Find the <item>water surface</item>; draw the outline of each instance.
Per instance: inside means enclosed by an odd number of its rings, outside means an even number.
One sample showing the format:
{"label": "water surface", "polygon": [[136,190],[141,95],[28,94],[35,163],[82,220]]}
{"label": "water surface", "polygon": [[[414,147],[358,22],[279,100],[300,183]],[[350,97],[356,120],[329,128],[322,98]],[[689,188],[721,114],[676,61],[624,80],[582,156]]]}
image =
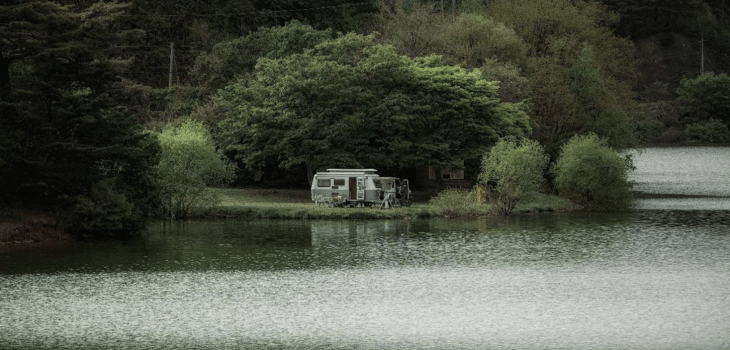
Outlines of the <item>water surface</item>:
{"label": "water surface", "polygon": [[[693,196],[641,200],[633,212],[616,214],[555,213],[460,221],[444,220],[347,221],[228,221],[157,224],[140,240],[89,242],[62,249],[51,248],[0,254],[0,348],[7,349],[407,349],[729,349],[730,343],[730,211],[722,192],[727,180],[720,171],[697,175],[700,190],[693,192],[686,189],[672,191],[668,178],[677,178],[680,189],[691,181],[686,177],[663,174],[664,163],[656,161],[649,149],[637,159],[636,184],[657,194],[689,194]],[[681,151],[674,157],[696,158],[708,153]]]}

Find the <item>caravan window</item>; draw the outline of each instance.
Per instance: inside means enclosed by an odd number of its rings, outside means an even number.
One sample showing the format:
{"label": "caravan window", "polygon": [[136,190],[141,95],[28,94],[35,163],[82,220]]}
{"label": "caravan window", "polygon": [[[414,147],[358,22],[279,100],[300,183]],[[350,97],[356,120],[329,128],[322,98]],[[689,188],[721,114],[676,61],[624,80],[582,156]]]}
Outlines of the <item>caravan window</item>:
{"label": "caravan window", "polygon": [[331,179],[318,179],[317,184],[318,187],[330,187],[331,185]]}
{"label": "caravan window", "polygon": [[334,179],[334,185],[337,186],[344,186],[345,184],[345,179]]}

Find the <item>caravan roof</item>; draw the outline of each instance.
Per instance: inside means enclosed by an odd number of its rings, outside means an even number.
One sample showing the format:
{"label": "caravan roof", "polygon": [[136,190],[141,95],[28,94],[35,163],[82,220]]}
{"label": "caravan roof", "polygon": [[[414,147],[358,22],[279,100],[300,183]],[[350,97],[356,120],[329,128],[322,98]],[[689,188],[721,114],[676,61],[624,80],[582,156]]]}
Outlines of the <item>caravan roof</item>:
{"label": "caravan roof", "polygon": [[327,172],[318,172],[318,174],[325,175],[330,174],[335,175],[333,174],[342,175],[377,175],[377,169],[327,169]]}

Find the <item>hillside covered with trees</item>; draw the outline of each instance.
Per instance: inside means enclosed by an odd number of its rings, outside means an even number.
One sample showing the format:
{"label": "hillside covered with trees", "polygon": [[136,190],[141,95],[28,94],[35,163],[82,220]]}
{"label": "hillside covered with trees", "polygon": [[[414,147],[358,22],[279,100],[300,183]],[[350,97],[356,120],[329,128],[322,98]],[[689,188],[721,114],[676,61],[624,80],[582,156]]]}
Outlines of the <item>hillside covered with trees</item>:
{"label": "hillside covered with trees", "polygon": [[[185,177],[189,186],[203,189],[211,177],[237,185],[304,186],[315,170],[333,167],[387,168],[396,171],[421,165],[445,169],[465,168],[468,179],[477,180],[482,156],[503,137],[536,140],[554,163],[561,148],[575,135],[594,134],[616,151],[651,142],[728,142],[730,117],[730,56],[730,4],[721,0],[488,0],[255,0],[98,2],[83,0],[15,0],[0,7],[0,206],[33,207],[58,214],[74,232],[91,235],[102,231],[112,236],[138,230],[146,218],[171,212],[172,181],[183,181],[178,169],[195,169],[196,159],[225,159],[216,176]],[[205,149],[206,156],[185,158],[175,156],[179,149]],[[190,147],[192,140],[206,147]]]}

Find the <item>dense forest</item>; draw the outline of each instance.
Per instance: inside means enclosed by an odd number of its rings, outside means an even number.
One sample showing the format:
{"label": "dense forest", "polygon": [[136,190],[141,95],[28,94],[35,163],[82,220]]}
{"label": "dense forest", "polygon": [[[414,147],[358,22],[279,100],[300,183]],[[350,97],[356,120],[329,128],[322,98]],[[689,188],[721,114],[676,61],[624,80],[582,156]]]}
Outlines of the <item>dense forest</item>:
{"label": "dense forest", "polygon": [[[226,160],[217,174],[184,181],[231,182],[235,185],[304,186],[315,170],[331,167],[370,167],[400,170],[426,164],[442,169],[465,168],[468,178],[476,180],[481,156],[502,137],[527,138],[540,142],[553,162],[560,148],[574,135],[594,133],[618,151],[649,143],[696,142],[728,142],[730,115],[730,4],[724,0],[249,0],[133,0],[126,2],[15,0],[0,7],[0,206],[37,207],[62,214],[72,231],[93,235],[100,231],[112,236],[138,230],[146,219],[159,214],[176,188],[169,181],[182,181],[176,172],[159,174],[180,159],[168,156],[180,150],[159,140],[189,137],[211,153]],[[203,161],[191,157],[184,166],[190,169]],[[222,174],[235,168],[235,176]]]}

